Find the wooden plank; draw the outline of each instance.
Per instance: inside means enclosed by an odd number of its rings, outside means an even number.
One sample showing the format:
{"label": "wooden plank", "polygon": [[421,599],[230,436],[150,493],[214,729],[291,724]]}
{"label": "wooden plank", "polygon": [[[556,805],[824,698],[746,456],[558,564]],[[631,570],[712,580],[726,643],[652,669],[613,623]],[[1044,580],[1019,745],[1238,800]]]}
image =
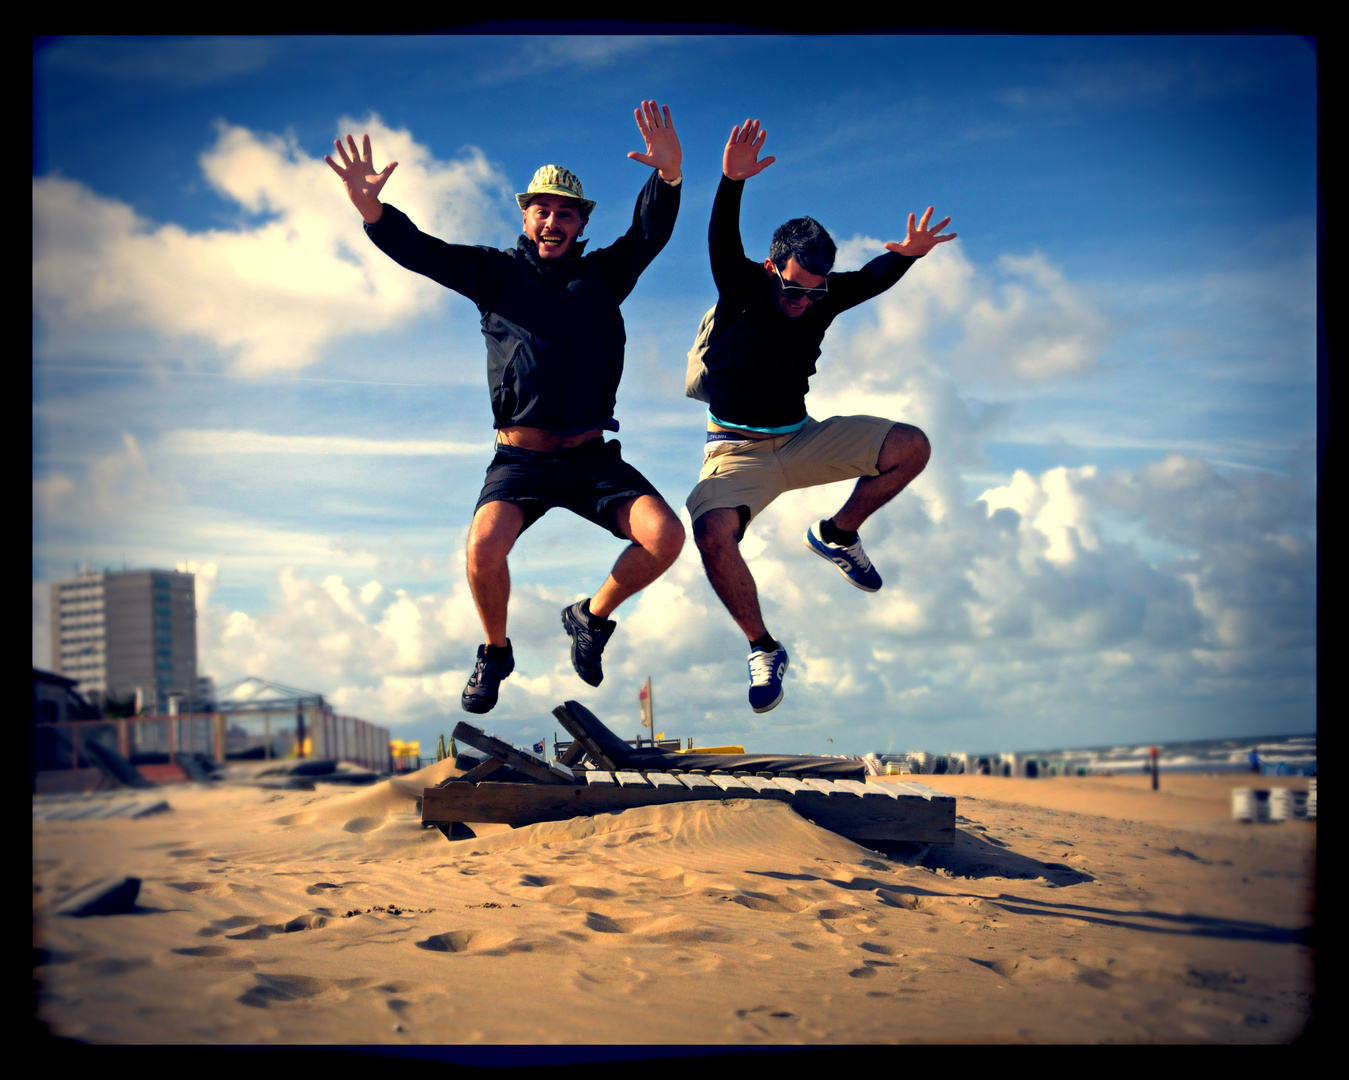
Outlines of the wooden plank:
{"label": "wooden plank", "polygon": [[677,776],[678,781],[686,788],[694,791],[705,790],[720,795],[721,789],[705,776],[692,773],[684,773]]}
{"label": "wooden plank", "polygon": [[586,785],[590,787],[601,788],[611,788],[616,786],[614,774],[603,770],[591,770],[578,774],[578,778],[583,778]]}
{"label": "wooden plank", "polygon": [[566,766],[547,761],[529,751],[518,748],[505,740],[487,734],[480,728],[462,721],[456,725],[453,734],[454,738],[506,763],[515,769],[543,783],[556,784],[575,784],[575,772]]}
{"label": "wooden plank", "polygon": [[898,793],[891,789],[892,785],[884,784],[868,784],[854,780],[844,779],[833,781],[837,786],[854,792],[864,798],[886,798],[893,799],[898,797]]}
{"label": "wooden plank", "polygon": [[463,782],[476,783],[493,774],[503,767],[503,762],[496,758],[489,757],[460,776],[456,777],[448,777],[435,786],[445,786],[451,783]]}
{"label": "wooden plank", "polygon": [[460,821],[510,824],[517,827],[544,821],[565,820],[580,816],[619,811],[638,806],[699,800],[699,794],[682,787],[625,788],[611,783],[580,786],[492,783],[426,789],[423,796],[422,819],[425,824],[442,825]]}
{"label": "wooden plank", "polygon": [[588,756],[602,769],[613,771],[619,766],[605,754],[586,730],[584,725],[575,718],[568,709],[565,703],[554,708],[553,713],[555,717],[575,740],[583,745]]}
{"label": "wooden plank", "polygon": [[760,793],[769,791],[776,792],[784,791],[773,780],[755,775],[746,775],[739,778],[745,785],[754,791]]}
{"label": "wooden plank", "polygon": [[680,784],[678,778],[667,773],[655,772],[650,772],[646,774],[647,780],[655,787],[673,787],[681,790],[685,790],[684,785]]}
{"label": "wooden plank", "polygon": [[847,788],[838,786],[837,782],[825,780],[818,778],[809,777],[801,779],[801,782],[829,797],[839,797],[852,798],[859,797],[857,793]]}
{"label": "wooden plank", "polygon": [[641,788],[650,786],[648,782],[640,773],[628,770],[615,772],[613,775],[615,780],[620,786]]}
{"label": "wooden plank", "polygon": [[623,787],[606,773],[584,773],[589,783],[582,785],[551,785],[520,783],[455,784],[423,790],[422,820],[426,825],[450,826],[457,822],[500,822],[518,826],[617,811],[633,807],[735,797],[770,799],[789,803],[798,813],[819,825],[855,840],[883,840],[952,845],[955,839],[955,799],[930,790],[898,793],[895,798],[832,798],[802,782],[780,779],[757,790],[747,778],[744,793],[729,794],[708,778],[683,776],[677,783],[654,782],[644,787]]}
{"label": "wooden plank", "polygon": [[814,790],[804,782],[794,778],[778,776],[773,778],[773,783],[790,793],[794,795],[806,792],[813,792]]}
{"label": "wooden plank", "polygon": [[731,775],[723,773],[711,773],[708,778],[711,782],[728,794],[739,796],[745,794],[752,793],[754,789],[750,788],[744,781]]}

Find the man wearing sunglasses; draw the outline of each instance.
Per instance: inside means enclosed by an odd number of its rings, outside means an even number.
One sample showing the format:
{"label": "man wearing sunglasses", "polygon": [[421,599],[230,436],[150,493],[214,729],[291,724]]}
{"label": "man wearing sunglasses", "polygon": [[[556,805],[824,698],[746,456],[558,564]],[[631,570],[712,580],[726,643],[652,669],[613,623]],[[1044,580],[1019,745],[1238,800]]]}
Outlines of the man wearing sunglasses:
{"label": "man wearing sunglasses", "polygon": [[887,252],[853,273],[831,273],[836,248],[828,233],[810,217],[794,219],[778,229],[762,265],[745,257],[738,220],[744,181],[771,165],[775,157],[757,158],[766,136],[756,119],[734,127],[723,155],[723,175],[714,203],[709,234],[710,256],[719,301],[701,328],[695,351],[702,354],[701,394],[708,403],[707,440],[700,480],[687,499],[694,534],[710,583],[749,640],[749,702],[755,712],[766,712],[781,702],[789,655],[764,624],[755,581],[738,549],[748,524],[783,491],[857,478],[852,494],[835,514],[807,528],[804,541],[813,552],[832,562],[854,587],[873,593],[883,582],[863,550],[857,531],[870,515],[894,498],[927,464],[931,446],[917,427],[872,416],[832,417],[820,422],[808,416],[804,402],[825,333],[837,315],[887,290],[922,256],[957,234],[940,235],[949,217],[930,228],[931,206],[918,223],[910,213],[905,241],[885,243]]}
{"label": "man wearing sunglasses", "polygon": [[671,235],[679,208],[682,152],[668,109],[646,100],[634,113],[647,149],[627,156],[652,167],[626,233],[605,249],[584,252],[582,235],[594,206],[574,173],[553,164],[539,168],[525,193],[516,194],[524,231],[512,250],[449,244],[421,232],[400,210],[378,198],[397,162],[375,171],[368,135],[359,151],[351,134],[334,144],[341,163],[327,157],[365,221],[369,238],[403,267],[429,277],[472,300],[481,311],[497,447],[477,503],[467,543],[467,578],[486,636],[461,699],[463,710],[485,714],[497,704],[500,683],[514,671],[513,649],[506,632],[510,581],[507,558],[519,536],[551,508],[564,507],[629,542],[594,596],[563,608],[561,618],[575,671],[587,684],[598,687],[603,677],[601,654],[616,625],[609,613],[672,566],[684,543],[684,529],[675,513],[637,469],[622,460],[618,441],[604,442],[602,431],[618,431],[614,411],[626,340],[620,306]]}

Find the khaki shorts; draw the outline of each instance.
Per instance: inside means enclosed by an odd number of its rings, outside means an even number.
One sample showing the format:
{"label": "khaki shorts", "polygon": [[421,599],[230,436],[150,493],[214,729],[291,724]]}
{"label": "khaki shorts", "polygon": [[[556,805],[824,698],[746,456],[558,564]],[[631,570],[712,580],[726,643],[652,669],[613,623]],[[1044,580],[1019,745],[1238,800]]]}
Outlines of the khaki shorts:
{"label": "khaki shorts", "polygon": [[878,475],[877,461],[883,444],[895,421],[866,415],[829,418],[821,422],[808,418],[804,427],[795,433],[762,440],[708,442],[699,481],[685,502],[693,522],[709,510],[748,506],[750,521],[783,492],[866,476]]}

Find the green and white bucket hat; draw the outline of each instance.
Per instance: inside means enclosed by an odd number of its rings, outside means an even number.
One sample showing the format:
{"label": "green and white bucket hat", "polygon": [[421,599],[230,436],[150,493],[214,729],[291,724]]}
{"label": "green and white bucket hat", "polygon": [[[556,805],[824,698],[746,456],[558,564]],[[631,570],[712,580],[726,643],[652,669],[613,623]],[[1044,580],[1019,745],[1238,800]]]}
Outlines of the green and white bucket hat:
{"label": "green and white bucket hat", "polygon": [[575,199],[580,203],[583,216],[589,217],[597,202],[585,198],[581,183],[574,173],[560,166],[550,164],[540,167],[535,173],[525,193],[516,193],[517,202],[522,210],[526,209],[531,199],[540,194],[552,194]]}

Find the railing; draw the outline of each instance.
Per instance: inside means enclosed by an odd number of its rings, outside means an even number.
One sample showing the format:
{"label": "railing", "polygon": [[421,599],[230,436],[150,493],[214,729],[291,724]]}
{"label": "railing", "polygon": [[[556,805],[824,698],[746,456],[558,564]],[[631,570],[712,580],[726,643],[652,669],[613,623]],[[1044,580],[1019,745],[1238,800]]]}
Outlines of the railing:
{"label": "railing", "polygon": [[[164,754],[170,762],[179,754],[197,754],[221,764],[231,758],[324,758],[347,762],[376,771],[392,771],[388,729],[357,718],[339,715],[326,708],[313,708],[297,713],[218,713],[52,722],[35,725],[34,736],[40,728],[67,734],[70,744],[70,768],[80,768],[81,748],[92,739],[129,760],[148,754]],[[274,716],[284,718],[274,727]]]}

